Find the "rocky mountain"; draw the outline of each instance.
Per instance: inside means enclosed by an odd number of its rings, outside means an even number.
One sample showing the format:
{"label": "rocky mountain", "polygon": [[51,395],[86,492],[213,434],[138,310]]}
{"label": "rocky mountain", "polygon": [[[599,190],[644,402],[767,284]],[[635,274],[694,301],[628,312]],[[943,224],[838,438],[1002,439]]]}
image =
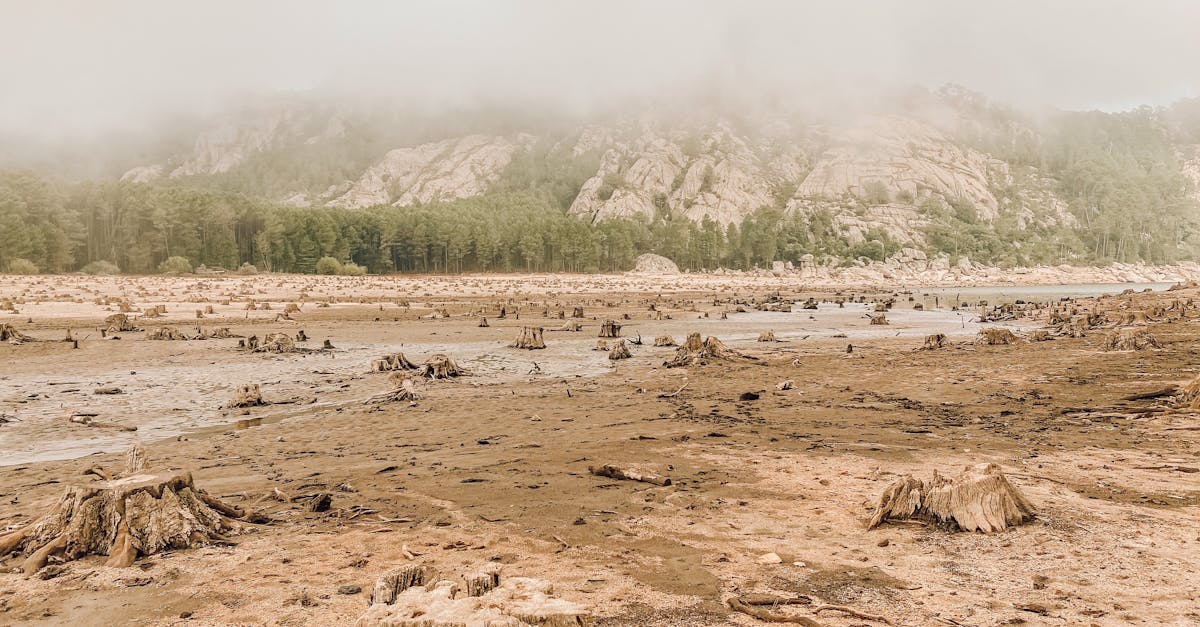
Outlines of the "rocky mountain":
{"label": "rocky mountain", "polygon": [[[131,168],[121,179],[131,183],[176,183],[226,187],[293,206],[361,209],[378,205],[427,205],[486,196],[497,188],[526,184],[534,172],[567,190],[562,210],[594,224],[613,219],[681,219],[699,223],[709,219],[724,229],[767,209],[802,218],[853,245],[880,239],[918,248],[955,246],[964,233],[977,242],[985,231],[1056,233],[1096,227],[1092,213],[1112,212],[1112,202],[1136,203],[1171,175],[1200,200],[1200,145],[1159,124],[1157,114],[1058,114],[1040,121],[982,103],[976,95],[953,90],[931,93],[898,105],[845,115],[807,116],[780,109],[738,115],[711,109],[617,116],[556,126],[506,122],[476,124],[470,129],[415,124],[421,133],[397,132],[395,119],[386,127],[337,108],[270,106],[220,122],[197,137],[191,150],[159,163]],[[1139,142],[1152,141],[1161,164],[1142,163],[1147,152],[1130,134]],[[1097,187],[1092,180],[1140,188],[1137,194]],[[1114,155],[1113,141],[1125,141],[1126,155]],[[1114,232],[1124,227],[1105,223]]]}

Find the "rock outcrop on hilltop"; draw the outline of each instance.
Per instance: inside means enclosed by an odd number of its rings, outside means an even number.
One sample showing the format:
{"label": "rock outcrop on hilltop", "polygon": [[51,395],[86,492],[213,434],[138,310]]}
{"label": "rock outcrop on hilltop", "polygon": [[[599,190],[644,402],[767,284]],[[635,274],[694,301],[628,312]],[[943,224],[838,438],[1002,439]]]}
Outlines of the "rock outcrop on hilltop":
{"label": "rock outcrop on hilltop", "polygon": [[392,150],[378,163],[370,168],[342,194],[330,201],[328,205],[358,208],[380,204],[410,205],[452,200],[481,195],[496,181],[518,151],[529,149],[534,140],[534,136],[521,134],[514,137],[474,135]]}
{"label": "rock outcrop on hilltop", "polygon": [[774,205],[777,193],[801,177],[807,168],[807,159],[801,147],[778,142],[768,137],[753,137],[737,132],[725,121],[719,120],[696,130],[684,126],[662,129],[648,122],[626,129],[586,129],[573,151],[577,155],[592,150],[604,150],[599,169],[582,186],[570,208],[570,213],[595,221],[611,218],[651,217],[660,211],[668,211],[698,222],[708,218],[722,225],[738,223],[757,208]]}

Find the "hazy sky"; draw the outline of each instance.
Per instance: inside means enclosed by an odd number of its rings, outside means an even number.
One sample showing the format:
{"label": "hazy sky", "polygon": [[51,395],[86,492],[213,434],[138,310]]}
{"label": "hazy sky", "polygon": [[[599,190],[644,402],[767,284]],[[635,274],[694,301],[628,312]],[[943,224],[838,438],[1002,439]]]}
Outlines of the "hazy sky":
{"label": "hazy sky", "polygon": [[476,102],[486,99],[530,100],[550,106],[581,107],[705,82],[751,94],[764,87],[798,97],[847,86],[958,83],[1013,104],[1113,109],[1200,95],[1200,1],[1138,0],[1005,1],[931,0],[792,2],[745,1],[477,1],[145,0],[0,0],[0,129],[54,134],[108,130],[138,123],[172,111],[208,111],[240,95],[292,90],[334,89],[345,95],[388,93],[391,97]]}

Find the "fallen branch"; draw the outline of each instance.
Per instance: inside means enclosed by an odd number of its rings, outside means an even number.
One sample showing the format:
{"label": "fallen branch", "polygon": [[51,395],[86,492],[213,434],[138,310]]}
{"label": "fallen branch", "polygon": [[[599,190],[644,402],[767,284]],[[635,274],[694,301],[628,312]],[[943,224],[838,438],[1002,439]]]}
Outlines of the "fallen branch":
{"label": "fallen branch", "polygon": [[690,382],[686,381],[677,389],[671,393],[663,393],[658,395],[658,398],[671,398],[675,397],[687,387]]}
{"label": "fallen branch", "polygon": [[672,486],[671,478],[653,474],[644,474],[629,470],[619,468],[612,465],[604,465],[597,467],[588,466],[589,472],[594,475],[616,479],[637,481],[649,483],[660,486]]}

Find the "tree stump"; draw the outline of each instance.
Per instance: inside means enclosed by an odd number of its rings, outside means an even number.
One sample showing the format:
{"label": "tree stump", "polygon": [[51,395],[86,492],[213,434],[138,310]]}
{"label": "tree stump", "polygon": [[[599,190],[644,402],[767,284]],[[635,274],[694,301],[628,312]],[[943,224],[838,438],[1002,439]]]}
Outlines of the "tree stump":
{"label": "tree stump", "polygon": [[608,356],[608,360],[619,360],[628,359],[632,357],[631,353],[628,347],[627,343],[624,339],[620,339],[612,346]]}
{"label": "tree stump", "polygon": [[19,331],[11,324],[7,323],[0,324],[0,341],[5,341],[15,345],[30,340],[30,338]]}
{"label": "tree stump", "polygon": [[1012,331],[1006,328],[994,327],[996,328],[987,328],[979,330],[979,343],[986,345],[1008,345],[1017,343],[1018,339]]}
{"label": "tree stump", "polygon": [[918,480],[909,475],[904,476],[889,485],[881,496],[867,529],[873,529],[888,520],[917,519],[959,530],[989,533],[1031,521],[1036,515],[1034,507],[1019,490],[1006,479],[998,465],[989,463],[966,468],[960,476],[952,480],[935,472],[929,483]]}
{"label": "tree stump", "polygon": [[441,379],[461,376],[463,372],[453,359],[444,354],[434,354],[427,359],[423,365],[421,373],[423,376],[435,379]]}
{"label": "tree stump", "polygon": [[691,333],[683,345],[679,346],[674,358],[664,363],[665,367],[699,366],[710,360],[751,360],[757,359],[729,348],[721,342],[717,337],[711,336],[702,341],[699,333]]}
{"label": "tree stump", "polygon": [[105,329],[108,333],[131,332],[138,330],[132,323],[129,318],[125,313],[116,313],[105,318]]}
{"label": "tree stump", "polygon": [[673,347],[677,345],[673,337],[668,335],[669,336],[659,336],[654,339],[653,346],[658,347]]}
{"label": "tree stump", "polygon": [[922,349],[925,350],[933,350],[945,348],[949,345],[949,343],[946,335],[941,333],[926,335]]}
{"label": "tree stump", "polygon": [[394,353],[372,361],[371,371],[376,372],[383,372],[402,371],[417,370],[419,366],[407,359],[403,353]]}
{"label": "tree stump", "polygon": [[413,380],[406,375],[398,373],[393,373],[391,379],[393,386],[393,390],[369,398],[364,404],[391,402],[413,401],[417,400],[417,396]]}
{"label": "tree stump", "polygon": [[596,344],[592,350],[599,351],[608,351],[609,347],[608,342],[602,339],[598,340]]}
{"label": "tree stump", "polygon": [[601,327],[600,333],[598,337],[603,338],[616,338],[620,336],[620,332],[622,325],[612,320],[606,320]]}
{"label": "tree stump", "polygon": [[263,400],[259,384],[248,384],[237,387],[228,406],[231,408],[242,408],[267,405],[267,403]]}
{"label": "tree stump", "polygon": [[584,318],[584,311],[583,307],[573,307],[572,318],[580,319]]}
{"label": "tree stump", "polygon": [[1200,409],[1200,376],[1198,376],[1182,388],[1175,396],[1175,405],[1180,408],[1189,409]]}
{"label": "tree stump", "polygon": [[57,504],[47,513],[23,527],[0,537],[0,557],[17,551],[27,556],[21,568],[27,575],[37,572],[53,554],[69,561],[89,555],[109,555],[106,566],[123,567],[131,565],[138,557],[225,540],[225,534],[239,530],[239,525],[231,519],[243,517],[241,510],[225,504],[194,486],[190,473],[175,474],[137,474],[121,479],[69,486]]}
{"label": "tree stump", "polygon": [[251,349],[254,352],[289,353],[297,350],[294,341],[291,336],[284,333],[269,333],[262,339],[261,343],[256,342]]}
{"label": "tree stump", "polygon": [[174,328],[166,327],[158,327],[146,335],[146,340],[180,341],[188,339],[186,335]]}
{"label": "tree stump", "polygon": [[885,314],[881,313],[874,316],[869,316],[870,321],[870,325],[888,325],[889,323],[886,318]]}
{"label": "tree stump", "polygon": [[543,327],[537,327],[523,326],[516,340],[509,346],[513,348],[530,350],[539,349],[545,349],[546,347],[543,337]]}
{"label": "tree stump", "polygon": [[574,332],[578,332],[582,330],[582,324],[575,322],[566,322],[558,329],[559,331]]}
{"label": "tree stump", "polygon": [[481,316],[478,325],[478,327],[483,328],[489,327],[490,326],[486,317]]}
{"label": "tree stump", "polygon": [[497,567],[491,567],[464,577],[464,584],[446,579],[435,580],[436,574],[430,567],[412,566],[386,575],[376,583],[368,610],[354,623],[360,627],[459,627],[468,625],[562,627],[586,627],[592,624],[590,613],[580,605],[555,597],[552,585],[544,581],[522,577],[502,578]]}
{"label": "tree stump", "polygon": [[760,333],[757,339],[758,342],[776,342],[777,340],[772,330],[768,330]]}
{"label": "tree stump", "polygon": [[1149,348],[1161,348],[1161,344],[1154,335],[1141,328],[1125,328],[1109,334],[1105,337],[1104,346],[1105,351],[1128,351],[1143,350]]}

